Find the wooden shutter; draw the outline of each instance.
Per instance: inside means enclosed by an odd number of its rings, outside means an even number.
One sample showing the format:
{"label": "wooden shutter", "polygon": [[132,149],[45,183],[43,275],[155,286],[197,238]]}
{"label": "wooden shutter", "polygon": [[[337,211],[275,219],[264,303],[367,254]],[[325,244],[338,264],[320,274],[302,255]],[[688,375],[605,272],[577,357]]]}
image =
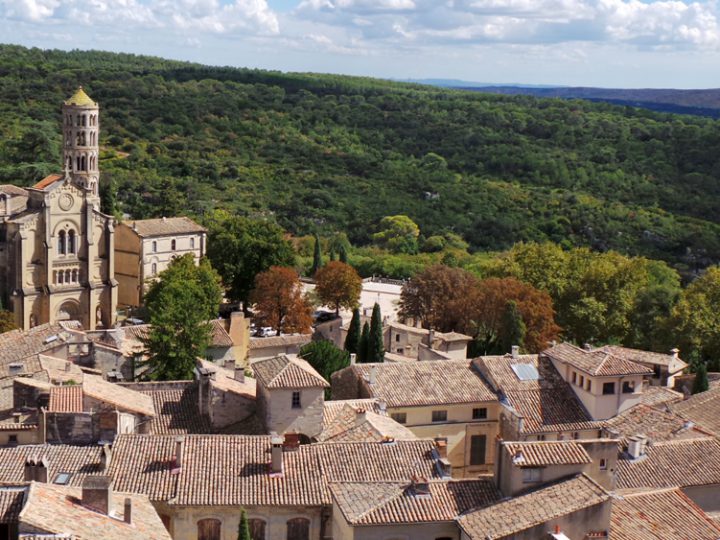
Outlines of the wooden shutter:
{"label": "wooden shutter", "polygon": [[214,519],[204,519],[197,522],[198,533],[198,540],[221,540],[221,524],[220,520]]}
{"label": "wooden shutter", "polygon": [[295,518],[287,521],[287,540],[309,540],[309,536],[310,520],[303,518]]}
{"label": "wooden shutter", "polygon": [[471,435],[470,456],[470,465],[484,465],[486,461],[486,435]]}

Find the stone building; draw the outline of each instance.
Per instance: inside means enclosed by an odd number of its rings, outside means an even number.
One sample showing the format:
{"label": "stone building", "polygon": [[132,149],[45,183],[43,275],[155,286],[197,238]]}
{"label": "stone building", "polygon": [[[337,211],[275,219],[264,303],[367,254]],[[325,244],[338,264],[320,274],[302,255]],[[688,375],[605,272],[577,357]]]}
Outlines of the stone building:
{"label": "stone building", "polygon": [[28,329],[39,324],[67,320],[78,320],[86,329],[107,328],[114,325],[117,301],[117,284],[114,278],[114,220],[100,211],[98,158],[99,152],[99,106],[81,88],[63,104],[63,173],[50,175],[26,190],[13,186],[0,186],[0,300],[13,311],[18,328]]}
{"label": "stone building", "polygon": [[115,269],[119,286],[118,301],[120,305],[135,307],[140,306],[148,281],[152,280],[161,272],[166,269],[172,259],[190,253],[198,262],[206,253],[206,229],[186,217],[164,218],[129,221],[118,224],[116,232],[115,249]]}

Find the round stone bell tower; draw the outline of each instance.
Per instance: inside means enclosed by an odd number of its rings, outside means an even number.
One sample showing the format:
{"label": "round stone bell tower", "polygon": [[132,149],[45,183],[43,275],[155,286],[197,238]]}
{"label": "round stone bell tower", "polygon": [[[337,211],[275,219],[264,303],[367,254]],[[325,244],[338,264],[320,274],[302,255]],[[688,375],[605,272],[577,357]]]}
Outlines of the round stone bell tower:
{"label": "round stone bell tower", "polygon": [[80,87],[63,105],[63,147],[64,167],[75,185],[84,189],[89,197],[98,197],[99,170],[98,166],[99,152],[99,105],[95,102]]}

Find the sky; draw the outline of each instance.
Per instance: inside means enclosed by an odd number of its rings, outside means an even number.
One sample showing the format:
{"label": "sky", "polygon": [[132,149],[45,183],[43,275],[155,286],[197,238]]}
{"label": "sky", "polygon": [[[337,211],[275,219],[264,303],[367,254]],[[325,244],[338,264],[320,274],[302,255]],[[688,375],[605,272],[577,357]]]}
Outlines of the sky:
{"label": "sky", "polygon": [[211,64],[279,70],[338,73],[400,79],[458,79],[483,83],[509,84],[513,83],[628,88],[720,88],[720,0],[205,0],[0,0],[0,42],[45,48],[93,49],[144,54]]}

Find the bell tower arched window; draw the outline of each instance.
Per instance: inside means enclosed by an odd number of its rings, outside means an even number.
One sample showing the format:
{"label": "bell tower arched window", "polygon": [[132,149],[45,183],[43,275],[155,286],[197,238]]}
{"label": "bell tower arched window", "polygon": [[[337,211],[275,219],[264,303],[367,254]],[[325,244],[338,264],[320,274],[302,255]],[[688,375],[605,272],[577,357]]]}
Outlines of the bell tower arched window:
{"label": "bell tower arched window", "polygon": [[76,250],[76,236],[74,230],[70,230],[68,233],[67,240],[67,252],[71,254],[75,254]]}
{"label": "bell tower arched window", "polygon": [[61,254],[65,254],[66,252],[66,235],[65,231],[60,231],[58,235],[58,253]]}

